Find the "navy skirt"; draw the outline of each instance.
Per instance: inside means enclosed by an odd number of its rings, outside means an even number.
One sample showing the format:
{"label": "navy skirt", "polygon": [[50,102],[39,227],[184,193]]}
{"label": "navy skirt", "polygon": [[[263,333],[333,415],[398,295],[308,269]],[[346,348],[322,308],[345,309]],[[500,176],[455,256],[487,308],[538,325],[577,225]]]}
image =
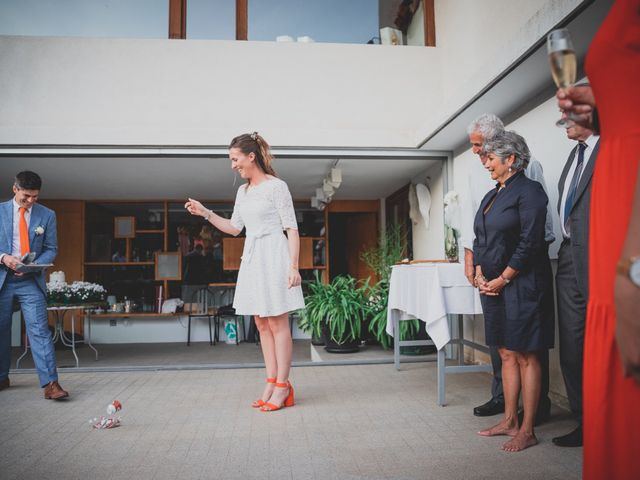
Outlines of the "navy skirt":
{"label": "navy skirt", "polygon": [[534,262],[534,267],[527,271],[523,271],[506,286],[498,296],[491,296],[481,295],[485,324],[485,332],[486,344],[490,346],[503,347],[511,351],[528,352],[553,348],[555,331],[553,289],[553,281],[550,261],[547,257]]}

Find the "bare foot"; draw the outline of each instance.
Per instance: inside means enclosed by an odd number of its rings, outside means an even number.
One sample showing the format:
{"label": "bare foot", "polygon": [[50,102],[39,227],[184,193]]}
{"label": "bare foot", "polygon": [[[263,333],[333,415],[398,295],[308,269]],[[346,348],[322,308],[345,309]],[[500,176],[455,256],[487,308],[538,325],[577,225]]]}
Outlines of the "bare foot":
{"label": "bare foot", "polygon": [[502,450],[510,452],[517,452],[525,449],[532,446],[536,445],[538,442],[535,434],[519,431],[515,437],[506,443],[502,446]]}
{"label": "bare foot", "polygon": [[270,399],[273,393],[275,388],[275,384],[273,383],[266,383],[263,393],[259,400],[255,400],[252,404],[253,407],[256,408],[260,407]]}
{"label": "bare foot", "polygon": [[482,436],[491,436],[506,435],[514,437],[518,434],[519,430],[518,431],[517,419],[510,420],[506,418],[502,418],[504,419],[498,424],[490,428],[479,431],[478,434]]}

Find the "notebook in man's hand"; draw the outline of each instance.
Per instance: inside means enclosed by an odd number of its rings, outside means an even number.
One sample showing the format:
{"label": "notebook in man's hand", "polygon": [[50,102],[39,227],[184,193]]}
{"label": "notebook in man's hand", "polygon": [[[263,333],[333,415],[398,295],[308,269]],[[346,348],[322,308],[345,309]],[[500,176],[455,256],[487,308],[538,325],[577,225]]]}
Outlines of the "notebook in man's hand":
{"label": "notebook in man's hand", "polygon": [[35,252],[31,252],[26,254],[20,258],[21,263],[27,265],[32,263],[35,259]]}
{"label": "notebook in man's hand", "polygon": [[53,266],[53,264],[18,264],[14,270],[20,273],[39,273],[45,269]]}

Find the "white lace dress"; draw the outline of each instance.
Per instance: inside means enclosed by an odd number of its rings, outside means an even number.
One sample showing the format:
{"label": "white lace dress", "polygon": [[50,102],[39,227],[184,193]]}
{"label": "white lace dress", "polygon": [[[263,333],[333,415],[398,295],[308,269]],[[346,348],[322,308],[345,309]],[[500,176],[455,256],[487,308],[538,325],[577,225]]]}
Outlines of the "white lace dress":
{"label": "white lace dress", "polygon": [[301,286],[288,288],[288,276],[291,263],[287,237],[283,234],[285,229],[298,229],[291,195],[285,182],[275,177],[268,177],[268,179],[253,187],[241,186],[238,190],[231,220],[231,224],[238,229],[246,228],[246,237],[237,282],[233,305],[238,315],[275,316],[305,307]]}

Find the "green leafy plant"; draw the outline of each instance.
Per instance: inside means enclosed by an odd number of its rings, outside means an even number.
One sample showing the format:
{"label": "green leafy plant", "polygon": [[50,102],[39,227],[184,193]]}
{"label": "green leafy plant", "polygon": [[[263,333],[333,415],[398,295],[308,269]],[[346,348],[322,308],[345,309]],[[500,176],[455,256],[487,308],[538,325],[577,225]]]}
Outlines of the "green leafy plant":
{"label": "green leafy plant", "polygon": [[[394,339],[386,333],[389,290],[389,285],[388,281],[382,280],[375,284],[369,291],[369,300],[367,306],[368,329],[374,336],[384,349],[391,348]],[[417,334],[419,327],[419,320],[406,320],[399,323],[400,336],[401,340],[413,338]]]}
{"label": "green leafy plant", "polygon": [[366,310],[367,293],[370,289],[367,281],[361,285],[351,276],[336,276],[330,284],[324,284],[317,274],[315,280],[308,284],[308,293],[305,298],[305,308],[301,313],[300,328],[320,338],[324,327],[329,338],[340,345],[360,339],[362,322]]}
{"label": "green leafy plant", "polygon": [[402,226],[398,224],[391,224],[379,236],[378,241],[376,246],[365,250],[361,253],[360,257],[370,269],[374,271],[379,281],[388,281],[391,274],[391,267],[402,260],[405,252],[406,236],[403,232]]}
{"label": "green leafy plant", "polygon": [[329,338],[340,345],[345,343],[359,340],[361,336],[361,329],[365,311],[366,293],[369,289],[368,282],[359,287],[356,279],[350,276],[336,276],[328,287],[325,306],[326,322]]}
{"label": "green leafy plant", "polygon": [[[391,274],[391,267],[402,260],[405,252],[406,236],[403,232],[402,226],[398,224],[392,224],[380,235],[376,246],[361,252],[361,258],[371,270],[375,272],[379,281],[371,287],[367,293],[368,299],[365,313],[368,319],[368,329],[385,350],[391,346],[393,339],[386,332],[389,289],[389,281]],[[419,320],[400,321],[400,339],[405,340],[415,336],[419,328]]]}
{"label": "green leafy plant", "polygon": [[300,311],[299,328],[317,338],[321,338],[323,325],[325,317],[324,307],[328,293],[328,284],[323,283],[316,271],[315,279],[306,285],[307,293],[305,296],[305,308]]}

